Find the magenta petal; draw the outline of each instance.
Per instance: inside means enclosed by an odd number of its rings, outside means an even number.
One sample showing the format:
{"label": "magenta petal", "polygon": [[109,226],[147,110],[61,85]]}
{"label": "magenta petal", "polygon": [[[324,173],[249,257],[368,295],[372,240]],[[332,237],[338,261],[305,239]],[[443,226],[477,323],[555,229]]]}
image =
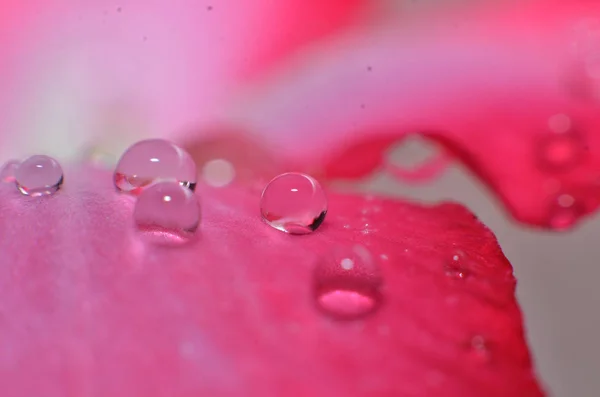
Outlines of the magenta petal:
{"label": "magenta petal", "polygon": [[[400,396],[454,397],[541,396],[523,334],[521,314],[514,296],[515,278],[492,233],[461,205],[447,204],[431,207],[370,197],[330,195],[327,221],[310,236],[289,236],[260,221],[259,195],[234,186],[218,189],[197,186],[202,205],[202,222],[196,242],[175,248],[152,245],[133,225],[133,197],[116,193],[109,172],[66,168],[65,185],[56,195],[38,198],[22,196],[11,183],[0,185],[0,383],[3,397],[39,396],[54,397],[95,395],[116,397],[153,396],[269,397]],[[381,287],[377,310],[358,320],[340,321],[318,309],[315,294],[315,266],[330,256],[332,249],[350,250],[357,246],[375,262]]]}

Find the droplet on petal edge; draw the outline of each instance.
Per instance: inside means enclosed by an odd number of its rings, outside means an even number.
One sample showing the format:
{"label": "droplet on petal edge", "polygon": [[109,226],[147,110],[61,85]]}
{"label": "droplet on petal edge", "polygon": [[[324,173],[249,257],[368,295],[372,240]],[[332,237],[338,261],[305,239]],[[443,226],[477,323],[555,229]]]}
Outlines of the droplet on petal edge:
{"label": "droplet on petal edge", "polygon": [[260,203],[260,210],[264,221],[271,226],[281,231],[292,234],[307,234],[316,230],[324,221],[327,211],[327,198],[322,187],[314,178],[302,173],[285,173],[271,180],[263,190]]}
{"label": "droplet on petal edge", "polygon": [[60,188],[64,180],[63,171],[59,163],[54,159],[45,155],[35,155],[28,158],[18,165],[15,170],[15,182],[17,187],[22,194],[35,197],[54,194]]}
{"label": "droplet on petal edge", "polygon": [[151,139],[138,142],[128,148],[119,160],[114,173],[114,184],[120,191],[135,194],[139,194],[146,188],[156,182],[168,180],[175,181],[193,191],[197,182],[197,168],[195,162],[187,152],[170,141],[159,139]]}
{"label": "droplet on petal edge", "polygon": [[191,190],[174,182],[159,182],[145,189],[139,196],[135,205],[133,216],[136,228],[155,243],[166,245],[177,245],[188,242],[194,237],[200,222],[200,209],[197,197]]}
{"label": "droplet on petal edge", "polygon": [[380,307],[382,300],[381,288],[383,281],[379,266],[374,257],[364,246],[357,246],[351,247],[337,247],[328,255],[320,259],[317,263],[314,278],[314,288],[316,302],[318,309],[335,319],[344,320],[352,320],[360,318],[372,313]]}
{"label": "droplet on petal edge", "polygon": [[563,193],[556,196],[550,207],[548,218],[548,225],[553,229],[557,231],[566,231],[576,225],[585,212],[583,207],[583,203],[579,202],[574,196],[566,193]]}

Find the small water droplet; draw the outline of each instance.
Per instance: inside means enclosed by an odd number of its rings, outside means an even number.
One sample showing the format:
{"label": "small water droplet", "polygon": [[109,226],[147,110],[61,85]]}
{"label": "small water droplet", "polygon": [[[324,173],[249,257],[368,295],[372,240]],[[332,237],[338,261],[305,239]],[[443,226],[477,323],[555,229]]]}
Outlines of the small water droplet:
{"label": "small water droplet", "polygon": [[51,157],[44,155],[34,155],[19,164],[15,171],[15,181],[18,188],[22,194],[36,197],[55,193],[61,186],[63,182],[63,171],[59,163]]}
{"label": "small water droplet", "polygon": [[288,173],[277,176],[263,190],[260,203],[260,210],[264,221],[276,229],[291,234],[307,234],[317,229],[324,221],[327,211],[327,199],[323,189],[317,181],[308,175],[297,173]]}
{"label": "small water droplet", "polygon": [[380,307],[382,300],[382,278],[379,266],[369,251],[360,245],[352,247],[337,247],[328,255],[320,259],[315,269],[315,294],[317,306],[323,312],[339,320],[351,320],[363,317],[375,311]]}
{"label": "small water droplet", "polygon": [[190,155],[184,150],[171,142],[160,139],[152,139],[138,142],[128,148],[121,157],[115,169],[114,182],[117,188],[122,191],[137,194],[154,182],[168,180],[177,181],[182,185],[194,191],[197,179],[197,167]]}
{"label": "small water droplet", "polygon": [[445,274],[449,277],[457,279],[463,279],[467,278],[470,274],[468,270],[459,266],[455,265],[446,265],[445,270]]}
{"label": "small water droplet", "polygon": [[485,361],[489,361],[491,357],[488,341],[484,337],[480,335],[476,335],[471,338],[470,343],[470,348],[472,352],[476,357],[477,359]]}
{"label": "small water droplet", "polygon": [[554,201],[551,205],[549,216],[549,225],[552,229],[560,231],[569,229],[577,223],[585,211],[582,204],[573,196],[569,194],[562,193],[557,195]]}
{"label": "small water droplet", "polygon": [[133,217],[137,229],[157,243],[163,243],[167,245],[181,244],[190,241],[197,229],[200,221],[200,210],[197,197],[192,191],[176,182],[159,182],[145,189],[139,196],[135,205]]}
{"label": "small water droplet", "polygon": [[15,160],[10,160],[3,164],[0,170],[0,180],[3,182],[13,182],[15,181],[15,177],[16,171],[20,163],[19,161]]}
{"label": "small water droplet", "polygon": [[545,136],[539,140],[537,150],[537,158],[540,168],[551,171],[564,171],[577,165],[582,159],[585,149],[585,143],[581,136],[575,132],[564,132],[562,133],[554,133]]}
{"label": "small water droplet", "polygon": [[461,251],[456,251],[449,262],[445,264],[444,268],[446,276],[456,279],[465,279],[471,275],[470,271],[463,263],[464,257],[464,253]]}

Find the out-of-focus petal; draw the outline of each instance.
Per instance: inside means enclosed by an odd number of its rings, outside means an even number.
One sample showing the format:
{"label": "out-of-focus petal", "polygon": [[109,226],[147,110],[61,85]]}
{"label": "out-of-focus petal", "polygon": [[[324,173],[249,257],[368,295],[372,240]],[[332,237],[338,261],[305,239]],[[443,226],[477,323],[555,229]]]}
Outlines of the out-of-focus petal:
{"label": "out-of-focus petal", "polygon": [[539,2],[527,7],[519,5],[490,6],[406,26],[360,31],[307,54],[300,62],[291,63],[267,84],[260,86],[224,113],[262,138],[265,146],[287,160],[292,168],[307,169],[328,177],[354,177],[367,174],[380,165],[385,149],[405,134],[418,131],[443,143],[495,190],[517,219],[533,224],[560,229],[572,226],[582,216],[595,210],[600,202],[600,155],[600,113],[600,21],[589,16],[599,15],[600,6],[590,2]]}

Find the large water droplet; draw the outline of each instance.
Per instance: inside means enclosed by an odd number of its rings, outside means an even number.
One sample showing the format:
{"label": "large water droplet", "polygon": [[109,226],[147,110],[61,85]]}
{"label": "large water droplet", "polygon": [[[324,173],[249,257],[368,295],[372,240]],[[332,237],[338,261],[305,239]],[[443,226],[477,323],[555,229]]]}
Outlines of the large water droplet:
{"label": "large water droplet", "polygon": [[145,189],[138,197],[133,214],[136,227],[155,242],[169,245],[185,243],[191,239],[198,227],[200,220],[200,210],[197,197],[191,190],[174,182],[159,182]]}
{"label": "large water droplet", "polygon": [[191,156],[184,150],[171,142],[159,139],[152,139],[138,142],[127,149],[120,159],[115,169],[114,180],[116,187],[121,191],[139,194],[145,188],[158,181],[169,180],[176,181],[192,190],[195,189],[197,178],[197,167]]}
{"label": "large water droplet", "polygon": [[16,167],[15,172],[15,181],[18,188],[24,195],[37,196],[49,195],[54,193],[59,189],[63,182],[63,171],[59,163],[51,157],[44,155],[35,155],[28,158]]}
{"label": "large water droplet", "polygon": [[0,180],[3,182],[13,182],[15,181],[15,177],[16,171],[20,163],[19,161],[15,160],[10,160],[5,163],[4,163],[0,169]]}
{"label": "large water droplet", "polygon": [[287,173],[275,177],[263,190],[260,204],[260,208],[263,219],[274,228],[292,234],[305,234],[316,230],[324,221],[327,210],[327,198],[320,184],[310,176],[299,173]]}
{"label": "large water droplet", "polygon": [[382,303],[382,294],[381,290],[383,281],[379,266],[375,259],[367,249],[361,246],[336,248],[328,255],[319,261],[315,271],[315,294],[317,307],[325,313],[337,319],[344,320],[350,320],[359,318],[374,312]]}

